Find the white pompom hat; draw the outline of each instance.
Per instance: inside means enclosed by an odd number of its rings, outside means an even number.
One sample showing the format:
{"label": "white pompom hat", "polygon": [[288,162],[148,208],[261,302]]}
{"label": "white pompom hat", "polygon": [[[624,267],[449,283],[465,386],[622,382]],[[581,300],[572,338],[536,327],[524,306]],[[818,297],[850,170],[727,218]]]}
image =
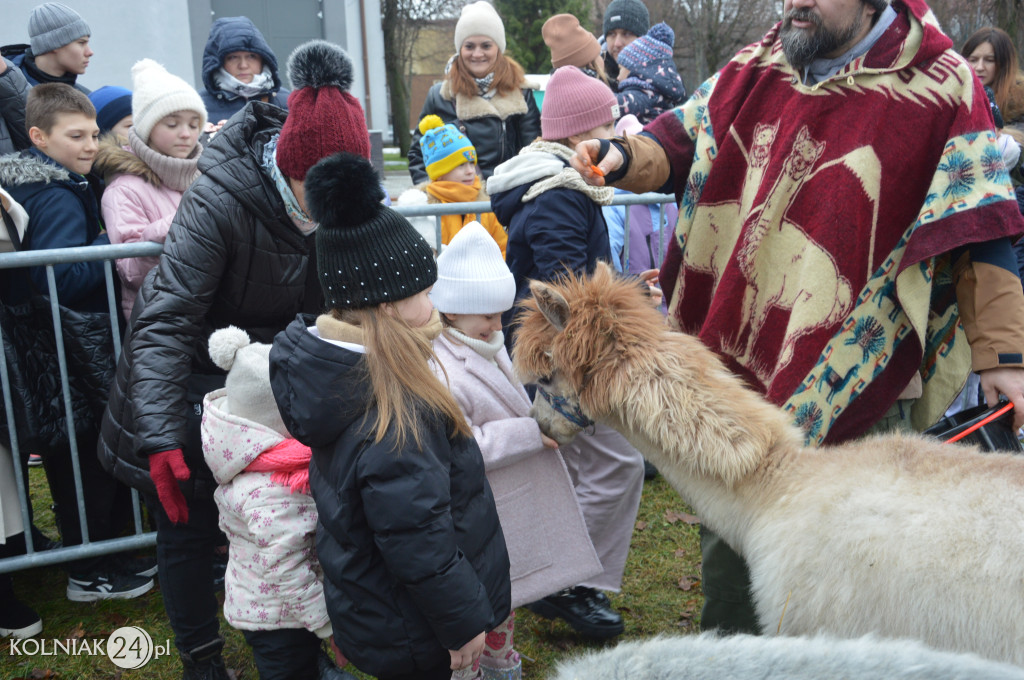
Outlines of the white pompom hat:
{"label": "white pompom hat", "polygon": [[271,388],[269,370],[269,355],[272,345],[260,343],[251,343],[248,334],[243,330],[234,326],[229,326],[211,333],[208,346],[210,357],[217,366],[228,372],[225,385],[227,398],[225,410],[229,413],[263,425],[285,436],[290,436],[285,426]]}
{"label": "white pompom hat", "polygon": [[181,78],[168,72],[162,65],[151,59],[146,58],[135,63],[131,70],[133,82],[132,101],[133,130],[147,145],[153,127],[163,118],[178,111],[194,111],[200,115],[200,132],[207,122],[207,113],[203,100],[194,88]]}
{"label": "white pompom hat", "polygon": [[453,238],[437,258],[438,278],[429,295],[438,311],[447,314],[492,314],[501,313],[511,308],[515,300],[516,288],[514,278],[502,256],[500,248],[493,238],[479,222],[474,221],[465,225]]}
{"label": "white pompom hat", "polygon": [[485,0],[479,0],[463,7],[459,19],[456,24],[454,45],[457,52],[461,51],[462,45],[467,38],[474,36],[485,36],[493,40],[498,47],[500,52],[504,53],[506,46],[506,39],[503,21],[493,6]]}

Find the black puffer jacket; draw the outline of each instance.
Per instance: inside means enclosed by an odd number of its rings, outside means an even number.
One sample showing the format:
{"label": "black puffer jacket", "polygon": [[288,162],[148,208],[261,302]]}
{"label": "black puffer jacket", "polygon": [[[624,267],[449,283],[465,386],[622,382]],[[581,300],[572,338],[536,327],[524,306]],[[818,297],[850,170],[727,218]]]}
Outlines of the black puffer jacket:
{"label": "black puffer jacket", "polygon": [[223,384],[223,372],[214,366],[207,353],[208,336],[215,330],[232,324],[246,330],[254,342],[268,343],[301,311],[319,311],[322,296],[315,276],[314,236],[303,236],[290,220],[274,183],[260,166],[265,143],[281,130],[286,113],[275,106],[254,101],[219,132],[198,163],[202,174],[185,193],[169,231],[160,263],[145,280],[134,307],[132,328],[121,354],[101,432],[100,457],[108,471],[132,486],[152,492],[147,455],[182,447],[194,477],[185,490],[208,495],[216,487],[199,447],[197,406],[205,392]]}
{"label": "black puffer jacket", "polygon": [[[430,88],[419,119],[431,114],[438,115],[444,123],[452,123],[469,138],[477,151],[478,165],[484,179],[489,178],[496,166],[513,157],[522,149],[541,135],[540,116],[532,90],[526,89],[487,99],[480,97],[455,96],[451,91],[449,81],[445,80]],[[421,136],[416,120],[415,131],[408,155],[409,169],[414,185],[429,180],[419,142]]]}
{"label": "black puffer jacket", "polygon": [[362,355],[314,336],[306,327],[314,321],[309,317],[296,320],[276,338],[270,357],[271,383],[286,426],[297,439],[313,449],[309,478],[322,527],[318,530],[317,551],[325,576],[324,591],[337,645],[359,669],[374,675],[411,675],[449,661],[448,649],[456,649],[500,623],[511,611],[509,560],[479,448],[472,438],[448,439],[449,423],[425,414],[419,448],[411,440],[396,453],[388,440],[374,444],[375,408],[363,417],[371,398]]}
{"label": "black puffer jacket", "polygon": [[28,149],[31,145],[25,124],[25,108],[27,95],[29,87],[23,73],[10,60],[4,59],[6,63],[6,69],[0,76],[0,155]]}

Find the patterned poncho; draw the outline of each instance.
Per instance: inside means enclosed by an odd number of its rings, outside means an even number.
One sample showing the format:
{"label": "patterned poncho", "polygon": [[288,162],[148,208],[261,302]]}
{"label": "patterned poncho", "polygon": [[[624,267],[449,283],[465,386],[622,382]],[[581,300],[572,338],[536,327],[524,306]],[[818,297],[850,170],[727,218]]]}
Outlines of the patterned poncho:
{"label": "patterned poncho", "polygon": [[858,436],[884,412],[919,371],[925,394],[914,405],[913,422],[920,427],[934,421],[959,389],[970,366],[970,351],[958,316],[949,251],[964,245],[1018,234],[1024,228],[996,142],[985,94],[967,64],[956,53],[922,0],[895,0],[898,17],[868,52],[817,86],[805,86],[784,57],[776,26],[759,42],[744,49],[686,103],[645,128],[661,142],[672,165],[680,206],[678,228],[661,273],[672,315],[682,330],[698,336],[754,387],[790,412],[810,443],[835,442]]}

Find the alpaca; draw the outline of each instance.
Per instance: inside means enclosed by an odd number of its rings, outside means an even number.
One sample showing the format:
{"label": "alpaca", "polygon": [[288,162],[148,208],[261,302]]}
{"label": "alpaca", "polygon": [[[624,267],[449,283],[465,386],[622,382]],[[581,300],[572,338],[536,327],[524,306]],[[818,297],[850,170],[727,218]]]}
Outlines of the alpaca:
{"label": "alpaca", "polygon": [[[531,283],[533,298],[524,303],[513,357],[519,378],[577,406],[583,416],[616,428],[653,463],[710,528],[723,537],[749,563],[753,597],[761,627],[767,634],[806,635],[820,632],[849,639],[871,633],[886,637],[918,639],[935,648],[979,654],[989,659],[1024,664],[1024,457],[993,454],[916,435],[890,434],[831,447],[808,448],[785,413],[742,384],[697,338],[669,330],[636,284],[620,278],[601,264],[590,278],[568,277],[557,284]],[[544,433],[563,443],[579,430],[554,413],[549,403],[538,398],[533,409]]]}
{"label": "alpaca", "polygon": [[847,641],[824,636],[806,637],[765,637],[741,635],[720,638],[711,633],[700,635],[665,637],[622,643],[612,648],[591,653],[559,664],[551,680],[702,680],[706,678],[728,678],[732,680],[819,680],[823,678],[841,678],[851,680],[1024,680],[1024,668],[986,660],[974,655],[933,650],[914,640],[886,640],[868,636]]}

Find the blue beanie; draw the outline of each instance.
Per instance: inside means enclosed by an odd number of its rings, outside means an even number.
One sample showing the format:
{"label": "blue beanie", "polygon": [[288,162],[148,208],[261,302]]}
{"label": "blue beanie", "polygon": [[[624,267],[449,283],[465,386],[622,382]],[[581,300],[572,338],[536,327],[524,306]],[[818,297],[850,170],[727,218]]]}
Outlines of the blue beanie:
{"label": "blue beanie", "polygon": [[87,95],[97,111],[97,123],[101,134],[107,133],[124,117],[132,115],[132,91],[118,86],[104,86]]}

